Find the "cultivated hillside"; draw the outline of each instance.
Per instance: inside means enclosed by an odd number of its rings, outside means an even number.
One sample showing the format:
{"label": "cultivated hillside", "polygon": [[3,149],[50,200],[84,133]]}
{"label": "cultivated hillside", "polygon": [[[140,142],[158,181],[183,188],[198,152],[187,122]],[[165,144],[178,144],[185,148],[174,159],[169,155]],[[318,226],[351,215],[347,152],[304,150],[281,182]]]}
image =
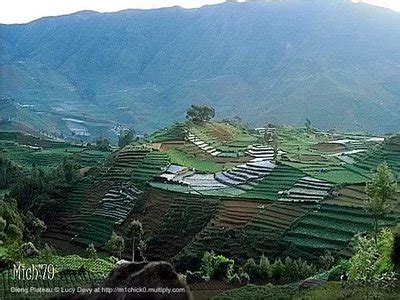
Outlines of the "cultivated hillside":
{"label": "cultivated hillside", "polygon": [[175,7],[149,11],[133,10],[103,14],[87,11],[66,16],[45,18],[23,25],[1,25],[1,95],[14,98],[21,103],[34,104],[37,110],[79,117],[88,116],[126,124],[132,124],[141,131],[157,128],[180,118],[189,104],[199,102],[212,104],[220,116],[239,116],[256,125],[266,121],[301,125],[307,117],[319,128],[357,129],[385,132],[398,130],[400,122],[400,29],[400,15],[392,11],[363,4],[354,4],[343,0],[321,1],[303,1],[266,3],[231,3],[188,10]]}

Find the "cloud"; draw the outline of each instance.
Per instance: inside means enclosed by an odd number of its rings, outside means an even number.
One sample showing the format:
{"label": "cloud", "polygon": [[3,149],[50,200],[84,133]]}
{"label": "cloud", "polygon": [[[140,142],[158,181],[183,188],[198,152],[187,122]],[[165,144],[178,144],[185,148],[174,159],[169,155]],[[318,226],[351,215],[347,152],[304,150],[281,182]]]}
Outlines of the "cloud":
{"label": "cloud", "polygon": [[384,7],[400,12],[400,0],[352,0],[353,3],[364,3],[377,6]]}

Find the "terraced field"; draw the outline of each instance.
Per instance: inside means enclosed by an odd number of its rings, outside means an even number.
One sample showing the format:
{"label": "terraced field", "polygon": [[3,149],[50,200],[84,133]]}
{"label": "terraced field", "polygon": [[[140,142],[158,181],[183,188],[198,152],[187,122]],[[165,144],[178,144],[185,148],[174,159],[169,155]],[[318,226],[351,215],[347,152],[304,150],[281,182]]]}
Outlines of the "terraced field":
{"label": "terraced field", "polygon": [[[372,230],[372,220],[370,215],[360,208],[327,204],[323,204],[312,211],[305,216],[295,225],[285,233],[283,240],[292,243],[298,247],[310,249],[310,252],[321,253],[328,250],[335,252],[345,249],[352,238],[356,233],[368,231]],[[398,215],[391,214],[380,223],[381,226],[395,226],[398,219]]]}
{"label": "terraced field", "polygon": [[[25,167],[34,161],[49,166],[69,156],[73,156],[83,169],[94,166],[93,172],[80,172],[82,178],[66,195],[60,209],[60,215],[47,227],[46,240],[57,240],[85,248],[90,243],[101,249],[114,231],[124,234],[130,221],[137,219],[142,222],[148,244],[147,254],[149,259],[169,259],[185,261],[201,257],[204,251],[213,251],[240,260],[265,254],[272,258],[289,255],[313,260],[329,249],[336,255],[346,255],[349,243],[355,234],[371,230],[371,217],[363,208],[365,183],[370,180],[373,168],[385,160],[399,178],[400,173],[400,136],[382,138],[359,134],[335,134],[313,131],[308,133],[304,128],[278,127],[274,129],[278,137],[278,157],[270,145],[261,142],[265,137],[261,129],[257,133],[220,122],[198,125],[183,123],[161,130],[138,142],[111,153],[95,151],[85,147],[6,133],[0,140],[3,153]],[[383,222],[380,226],[394,226],[398,220],[400,210],[398,206]],[[130,252],[128,244],[126,256]]]}
{"label": "terraced field", "polygon": [[261,233],[270,235],[277,239],[286,231],[290,228],[292,224],[305,215],[311,208],[310,206],[302,205],[298,205],[278,203],[276,203],[269,205],[261,205],[259,213],[245,226],[244,230],[249,233],[255,233],[253,234]]}
{"label": "terraced field", "polygon": [[50,238],[58,238],[70,240],[87,245],[93,243],[97,246],[104,246],[110,237],[112,233],[128,216],[132,210],[147,181],[163,172],[168,164],[167,156],[163,153],[146,147],[134,147],[128,146],[115,154],[112,161],[105,164],[102,169],[100,177],[95,179],[89,179],[81,181],[75,188],[65,202],[62,209],[62,214],[60,218],[50,226],[46,236]]}
{"label": "terraced field", "polygon": [[285,164],[278,164],[278,166],[266,177],[259,181],[255,183],[253,188],[247,191],[243,196],[245,198],[257,199],[266,200],[278,200],[280,196],[278,192],[289,189],[300,179],[304,177],[304,173],[303,173],[297,169]]}
{"label": "terraced field", "polygon": [[[76,255],[62,257],[60,256],[54,256],[46,261],[40,261],[37,259],[31,259],[30,263],[52,265],[54,268],[55,273],[53,279],[44,278],[41,276],[48,273],[43,273],[33,280],[22,280],[15,277],[11,270],[0,272],[0,299],[29,299],[52,298],[57,295],[57,288],[62,288],[66,290],[79,287],[83,288],[88,287],[92,287],[102,282],[115,265],[103,259],[84,259]],[[49,289],[45,292],[38,290],[40,288]],[[48,275],[53,276],[50,268]],[[24,292],[24,288],[28,290],[29,294]]]}
{"label": "terraced field", "polygon": [[216,225],[220,227],[227,228],[242,228],[257,215],[259,214],[261,208],[261,204],[256,202],[240,201],[230,201],[229,200],[221,202],[218,213],[216,219]]}
{"label": "terraced field", "polygon": [[214,157],[218,157],[235,158],[245,156],[245,149],[257,141],[257,138],[248,134],[245,130],[234,127],[232,125],[220,123],[207,123],[201,126],[194,124],[189,127],[187,131],[187,140],[200,150],[200,153],[203,152],[207,153]]}
{"label": "terraced field", "polygon": [[[152,259],[167,259],[172,257],[180,251],[191,239],[198,232],[207,224],[214,213],[217,207],[218,202],[214,199],[205,198],[200,196],[180,194],[163,191],[150,192],[153,200],[153,204],[145,207],[141,213],[135,214],[130,218],[139,218],[143,223],[146,232],[151,235],[148,246],[148,252]],[[153,216],[159,219],[156,226],[154,226]],[[163,208],[155,204],[162,202]]]}

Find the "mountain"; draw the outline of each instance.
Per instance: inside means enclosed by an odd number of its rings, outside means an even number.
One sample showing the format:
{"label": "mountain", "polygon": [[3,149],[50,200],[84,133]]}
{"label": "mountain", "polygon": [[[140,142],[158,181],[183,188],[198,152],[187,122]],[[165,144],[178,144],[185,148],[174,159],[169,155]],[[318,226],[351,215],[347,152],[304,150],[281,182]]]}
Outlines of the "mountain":
{"label": "mountain", "polygon": [[36,111],[59,114],[65,117],[98,119],[134,127],[141,132],[161,127],[184,117],[186,109],[193,103],[202,103],[214,106],[218,117],[238,116],[254,125],[261,125],[267,122],[293,124],[303,124],[308,117],[316,127],[381,132],[400,131],[400,14],[386,9],[340,0],[323,1],[317,0],[294,0],[264,3],[228,3],[189,10],[176,7],[153,10],[127,10],[115,13],[101,13],[85,11],[70,15],[44,18],[22,25],[0,25],[2,52],[0,59],[1,69],[0,96],[12,98],[25,105],[34,105]]}

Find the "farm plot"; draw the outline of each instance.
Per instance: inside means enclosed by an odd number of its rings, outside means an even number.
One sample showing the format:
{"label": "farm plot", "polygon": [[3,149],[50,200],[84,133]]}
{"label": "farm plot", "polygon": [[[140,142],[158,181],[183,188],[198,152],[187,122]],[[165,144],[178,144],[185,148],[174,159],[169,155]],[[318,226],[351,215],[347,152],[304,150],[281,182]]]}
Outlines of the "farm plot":
{"label": "farm plot", "polygon": [[[363,208],[364,206],[364,201],[367,197],[365,193],[365,184],[360,185],[351,185],[341,188],[336,191],[337,196],[333,197],[330,197],[324,201],[325,204],[329,204],[343,206],[347,206]],[[398,204],[394,207],[394,211],[400,211],[400,204]],[[396,203],[396,199],[392,199],[393,203]],[[397,198],[400,196],[398,193]]]}
{"label": "farm plot", "polygon": [[91,222],[90,218],[91,218],[104,194],[110,189],[110,184],[100,181],[93,183],[89,178],[78,183],[66,199],[61,205],[58,218],[51,223],[45,233],[45,237],[52,239],[70,240],[83,230],[88,227]]}
{"label": "farm plot", "polygon": [[[12,271],[8,271],[0,273],[0,298],[5,300],[22,299],[47,299],[59,296],[55,288],[62,288],[66,290],[79,287],[83,288],[87,288],[95,286],[101,283],[107,275],[103,274],[98,274],[84,271],[73,273],[62,273],[56,274],[52,280],[38,278],[37,280],[18,280],[13,277]],[[23,292],[24,288],[32,291],[28,295]],[[44,288],[49,289],[49,292],[41,292],[38,290]],[[14,291],[23,291],[19,293]],[[13,293],[11,289],[13,289]]]}
{"label": "farm plot", "polygon": [[193,239],[175,256],[178,257],[189,255],[193,256],[201,257],[205,251],[210,251],[212,250],[216,253],[235,259],[246,257],[247,248],[250,248],[250,243],[246,244],[244,235],[241,230],[229,228],[229,229],[217,226],[212,222],[205,227],[205,228],[195,235]]}
{"label": "farm plot", "polygon": [[207,224],[217,209],[218,202],[214,199],[201,197],[167,193],[164,197],[170,197],[167,208],[158,227],[152,233],[148,245],[148,253],[151,254],[151,259],[169,259],[175,255]]}
{"label": "farm plot", "polygon": [[292,167],[285,164],[278,164],[269,175],[258,181],[253,184],[253,188],[241,196],[244,198],[268,200],[276,200],[281,196],[277,193],[283,190],[290,189],[300,178],[304,177],[304,173],[303,173],[297,169]]}
{"label": "farm plot", "polygon": [[230,228],[242,228],[258,214],[260,210],[261,203],[245,201],[232,201],[229,200],[221,202],[219,208],[218,213],[215,220],[216,226]]}
{"label": "farm plot", "polygon": [[25,145],[35,147],[39,147],[44,149],[65,148],[69,147],[72,145],[61,141],[59,141],[48,139],[36,137],[32,135],[19,132],[15,131],[0,131],[0,140],[13,141],[21,145]]}
{"label": "farm plot", "polygon": [[140,165],[146,156],[146,155],[150,153],[150,149],[146,147],[134,147],[128,146],[123,149],[116,154],[112,162],[112,165],[107,168],[103,169],[103,179],[107,180],[116,181],[128,181],[131,179],[132,171]]}
{"label": "farm plot", "polygon": [[248,147],[245,152],[252,157],[256,158],[260,158],[269,160],[273,160],[274,158],[274,152],[273,148],[269,146],[257,145],[252,145]]}
{"label": "farm plot", "polygon": [[228,186],[221,183],[214,178],[214,174],[197,174],[195,173],[184,177],[177,182],[183,184],[190,186],[193,189],[197,191],[216,189],[224,188]]}
{"label": "farm plot", "polygon": [[175,258],[179,258],[187,256],[193,257],[194,256],[201,258],[202,254],[206,251],[210,251],[227,256],[236,260],[242,260],[251,257],[257,257],[263,254],[270,256],[276,256],[279,252],[283,244],[277,239],[277,235],[260,232],[255,233],[251,232],[247,232],[238,228],[219,227],[213,220],[202,230],[177,254]]}
{"label": "farm plot", "polygon": [[102,171],[102,175],[98,180],[91,184],[89,183],[94,179],[88,179],[78,183],[75,188],[64,203],[60,211],[61,216],[58,220],[52,223],[45,237],[72,240],[79,243],[88,244],[92,242],[97,246],[102,246],[106,243],[116,226],[124,221],[134,206],[140,191],[135,187],[128,184],[131,180],[140,187],[149,179],[162,172],[162,168],[168,163],[165,154],[158,151],[153,151],[149,148],[128,146],[114,155],[114,158],[110,165],[105,165]]}
{"label": "farm plot", "polygon": [[215,157],[219,156],[222,157],[237,157],[245,155],[244,151],[246,147],[257,141],[257,138],[248,134],[243,130],[239,129],[228,124],[220,123],[207,123],[201,126],[197,125],[193,125],[188,130],[187,135],[187,139],[195,145],[202,151],[207,153]]}
{"label": "farm plot", "polygon": [[170,203],[173,200],[172,193],[150,187],[146,187],[143,192],[138,198],[137,202],[127,219],[123,222],[123,227],[128,225],[132,220],[139,220],[142,224],[145,235],[150,236],[159,226],[163,219],[164,218],[161,217],[165,215]]}
{"label": "farm plot", "polygon": [[375,170],[378,165],[383,162],[386,161],[391,169],[398,175],[400,175],[400,153],[399,148],[400,148],[397,135],[385,141],[382,145],[377,145],[373,148],[359,155],[350,156],[354,159],[355,163],[351,165],[346,165],[346,168],[353,171],[363,175],[368,178],[372,177],[371,176],[371,171]]}
{"label": "farm plot", "polygon": [[101,164],[110,153],[109,152],[92,150],[84,150],[80,152],[75,154],[74,157],[80,165],[84,167],[88,167],[97,165]]}
{"label": "farm plot", "polygon": [[128,184],[118,184],[114,186],[105,194],[100,203],[100,206],[95,210],[94,215],[102,216],[113,219],[117,224],[122,223],[125,219],[134,206],[138,196],[142,192],[136,188]]}
{"label": "farm plot", "polygon": [[199,171],[206,172],[216,172],[224,169],[224,164],[211,161],[206,159],[202,159],[201,157],[190,154],[182,150],[176,149],[171,149],[166,152],[171,162],[175,164],[184,166],[195,169]]}
{"label": "farm plot", "polygon": [[[329,250],[338,252],[345,249],[352,238],[357,233],[372,230],[372,220],[370,215],[360,208],[324,204],[318,210],[318,207],[303,218],[294,226],[284,234],[283,240],[291,243],[301,248],[309,249],[313,252],[318,253],[322,253]],[[395,226],[398,218],[392,214],[383,220],[380,224],[382,226]]]}
{"label": "farm plot", "polygon": [[250,183],[253,181],[258,180],[270,174],[276,166],[275,164],[270,161],[261,159],[254,159],[249,162],[245,164],[239,165],[229,170],[216,173],[214,177],[218,181],[223,184],[231,186],[236,186]]}
{"label": "farm plot", "polygon": [[151,151],[146,155],[140,163],[132,169],[132,174],[131,178],[136,185],[141,186],[149,180],[159,175],[164,172],[166,168],[169,164],[168,158],[166,154],[159,151]]}
{"label": "farm plot", "polygon": [[289,229],[291,225],[306,214],[313,206],[294,204],[275,203],[268,205],[259,205],[259,213],[245,226],[244,230],[248,233],[254,233],[252,234],[262,233],[269,234],[273,236],[280,237],[285,231]]}
{"label": "farm plot", "polygon": [[334,187],[327,182],[310,177],[303,177],[295,183],[291,189],[278,192],[281,196],[277,201],[292,202],[320,202],[329,195],[329,191]]}
{"label": "farm plot", "polygon": [[[68,256],[52,256],[45,261],[39,258],[30,259],[26,264],[33,264],[37,265],[41,264],[52,265],[55,271],[54,278],[50,280],[46,277],[43,281],[42,275],[34,280],[20,280],[14,277],[12,270],[7,270],[0,273],[0,299],[24,299],[29,298],[33,299],[44,298],[50,298],[56,296],[56,292],[53,287],[63,288],[82,287],[91,287],[100,283],[114,267],[115,265],[101,258],[86,259],[73,254]],[[32,292],[28,295],[22,292],[19,294],[11,291],[12,286],[14,288],[26,288],[30,291],[30,288],[49,288],[53,290],[46,293],[39,293]]]}
{"label": "farm plot", "polygon": [[[85,210],[86,221],[83,226],[79,226],[78,234],[72,239],[76,242],[87,244],[91,242],[98,246],[102,246],[106,243],[117,226],[123,222],[134,207],[140,192],[135,186],[141,187],[150,179],[162,172],[168,163],[165,154],[158,151],[133,147],[124,150],[117,155],[113,164],[114,170],[121,169],[128,175],[125,178],[112,172],[108,171],[99,183],[107,187],[107,182],[110,187],[101,194],[97,199],[95,206]],[[131,180],[135,183],[133,187],[127,183]]]}
{"label": "farm plot", "polygon": [[22,145],[15,142],[5,141],[0,141],[0,147],[2,150],[2,154],[4,155],[19,165],[26,168],[30,168],[34,164],[40,167],[53,167],[59,164],[64,158],[69,157],[83,150],[81,149],[83,148],[72,146],[64,148],[44,149],[40,147],[36,147],[32,146]]}
{"label": "farm plot", "polygon": [[341,164],[339,160],[331,156],[331,160],[327,161],[322,161],[294,162],[285,162],[289,165],[300,170],[310,176],[321,180],[325,180],[329,182],[341,184],[341,183],[354,184],[365,182],[369,178],[355,171],[348,167],[353,165],[345,164],[346,165]]}

